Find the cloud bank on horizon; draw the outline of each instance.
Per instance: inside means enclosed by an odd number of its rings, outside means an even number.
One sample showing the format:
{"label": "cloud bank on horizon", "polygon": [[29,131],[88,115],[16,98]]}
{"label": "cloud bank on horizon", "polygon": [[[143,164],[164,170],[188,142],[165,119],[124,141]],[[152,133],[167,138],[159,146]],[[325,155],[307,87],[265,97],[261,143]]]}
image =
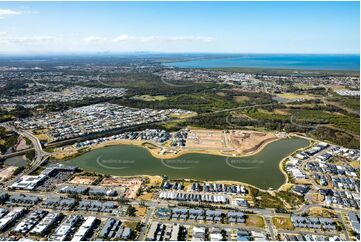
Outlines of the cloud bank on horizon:
{"label": "cloud bank on horizon", "polygon": [[359,53],[360,39],[359,2],[152,2],[109,2],[105,3],[95,2],[25,2],[11,3],[1,2],[0,7],[0,52],[88,52],[111,51],[117,52],[142,51],[177,52],[221,52],[274,53]]}

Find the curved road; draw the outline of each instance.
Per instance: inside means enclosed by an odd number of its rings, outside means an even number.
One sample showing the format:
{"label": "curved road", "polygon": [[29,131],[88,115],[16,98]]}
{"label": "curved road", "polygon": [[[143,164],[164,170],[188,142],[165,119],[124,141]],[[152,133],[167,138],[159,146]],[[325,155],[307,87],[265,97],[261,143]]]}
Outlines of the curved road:
{"label": "curved road", "polygon": [[13,183],[16,180],[23,175],[26,174],[30,173],[38,168],[51,154],[43,150],[40,142],[38,138],[29,132],[27,131],[21,131],[5,123],[1,123],[0,126],[13,131],[29,139],[32,143],[35,153],[33,160],[30,163],[27,169],[26,169],[15,177],[4,184],[6,186]]}

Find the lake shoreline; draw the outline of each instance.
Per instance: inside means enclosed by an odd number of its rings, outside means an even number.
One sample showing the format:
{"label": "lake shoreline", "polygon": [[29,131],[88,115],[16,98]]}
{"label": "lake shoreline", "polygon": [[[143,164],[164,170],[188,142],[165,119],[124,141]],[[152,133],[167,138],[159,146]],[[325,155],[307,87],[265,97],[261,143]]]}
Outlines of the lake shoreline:
{"label": "lake shoreline", "polygon": [[[124,147],[114,148],[115,145],[103,147],[109,149],[103,152],[98,149],[84,153],[84,157],[77,157],[63,162],[77,166],[86,171],[88,171],[120,177],[153,176],[160,176],[165,175],[172,179],[207,181],[218,182],[229,182],[249,185],[261,190],[267,190],[271,187],[273,191],[281,189],[284,184],[288,182],[288,177],[282,167],[283,161],[298,150],[309,146],[309,141],[298,137],[294,137],[289,139],[284,139],[276,140],[282,143],[272,142],[263,146],[262,151],[269,145],[274,145],[268,148],[265,152],[249,159],[245,159],[241,157],[234,157],[204,154],[182,154],[180,159],[169,160],[157,159],[148,149],[143,146],[137,146],[133,144],[126,144],[135,148]],[[270,172],[274,174],[261,181],[253,178],[258,174],[262,176],[263,173],[267,174]],[[288,144],[292,144],[289,149],[281,153],[277,152]],[[133,163],[116,163],[117,159],[121,161],[133,161]],[[222,157],[228,157],[233,159],[219,159]],[[222,171],[220,174],[215,171]],[[139,149],[145,152],[137,151]],[[232,165],[236,166],[234,169]]]}
{"label": "lake shoreline", "polygon": [[[64,152],[60,158],[56,158],[56,156],[52,156],[57,160],[62,161],[66,160],[70,158],[74,158],[83,154],[97,149],[114,146],[121,145],[132,145],[144,148],[154,157],[160,159],[175,159],[187,154],[200,154],[215,155],[219,156],[236,158],[247,157],[255,155],[262,151],[266,146],[276,141],[289,138],[290,137],[276,137],[272,139],[264,142],[258,147],[253,151],[249,152],[245,154],[239,154],[235,155],[235,156],[223,153],[219,150],[178,150],[177,153],[168,153],[160,154],[161,149],[159,147],[153,149],[149,148],[146,144],[155,145],[147,141],[139,140],[127,140],[129,139],[114,140],[86,147],[82,152],[81,149],[75,151],[80,153],[67,154]],[[292,135],[289,136],[292,137]]]}

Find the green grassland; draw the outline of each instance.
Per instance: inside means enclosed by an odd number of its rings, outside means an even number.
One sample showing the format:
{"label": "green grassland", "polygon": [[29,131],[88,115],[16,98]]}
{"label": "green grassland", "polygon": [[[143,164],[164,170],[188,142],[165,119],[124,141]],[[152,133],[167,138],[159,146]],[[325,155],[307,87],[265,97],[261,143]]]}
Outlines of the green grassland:
{"label": "green grassland", "polygon": [[277,229],[289,230],[293,230],[294,228],[293,224],[290,218],[291,217],[287,217],[275,216],[276,217],[272,217],[272,222]]}
{"label": "green grassland", "polygon": [[266,111],[262,109],[258,108],[252,108],[247,110],[246,109],[245,114],[248,116],[254,119],[261,120],[277,121],[280,122],[286,121],[290,119],[290,117],[285,115],[276,114],[272,112]]}
{"label": "green grassland", "polygon": [[328,99],[331,101],[332,101],[336,102],[340,104],[357,112],[359,112],[360,108],[360,98],[358,97],[353,97],[343,96],[335,95],[335,97]]}
{"label": "green grassland", "polygon": [[[183,93],[171,95],[167,96],[167,99],[161,100],[155,100],[151,102],[142,100],[134,100],[121,99],[114,102],[122,105],[140,108],[152,108],[156,109],[179,108],[196,112],[200,114],[205,113],[226,109],[235,108],[248,105],[266,103],[272,102],[271,96],[268,94],[259,94],[243,92],[229,91],[230,90],[224,91],[225,95],[221,96],[217,95],[217,90],[207,89],[200,91],[196,90],[196,91],[189,90],[189,93]],[[243,96],[243,102],[239,103],[236,97],[239,96]]]}
{"label": "green grassland", "polygon": [[142,95],[133,97],[135,99],[145,101],[162,101],[167,99],[167,97],[162,95],[157,96],[145,95]]}
{"label": "green grassland", "polygon": [[11,131],[6,130],[4,127],[0,127],[0,149],[1,153],[5,153],[7,150],[17,144],[18,136],[19,135]]}
{"label": "green grassland", "polygon": [[273,195],[268,192],[264,192],[257,189],[251,188],[250,189],[251,196],[255,198],[255,203],[256,207],[263,208],[269,208],[284,209],[286,205],[295,208],[300,205],[302,205],[304,201],[303,197],[298,196],[291,192],[282,191],[278,191]]}
{"label": "green grassland", "polygon": [[330,124],[335,127],[341,129],[348,131],[354,134],[358,134],[360,131],[360,122],[359,117],[349,115],[345,115],[336,113],[331,113],[323,111],[315,110],[307,110],[304,109],[300,110],[291,110],[298,122],[305,124]]}

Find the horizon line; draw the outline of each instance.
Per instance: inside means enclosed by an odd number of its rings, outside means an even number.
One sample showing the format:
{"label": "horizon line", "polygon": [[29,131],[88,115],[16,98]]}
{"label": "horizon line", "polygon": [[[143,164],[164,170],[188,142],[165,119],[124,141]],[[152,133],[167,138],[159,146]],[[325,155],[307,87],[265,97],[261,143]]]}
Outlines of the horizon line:
{"label": "horizon line", "polygon": [[268,55],[266,54],[274,55],[278,55],[276,54],[283,55],[359,55],[360,57],[360,52],[353,53],[347,52],[342,53],[340,52],[182,52],[160,51],[25,51],[27,52],[21,51],[0,51],[0,56],[5,55],[9,56],[10,55],[87,55],[85,54],[92,55],[101,55],[124,54],[226,54],[230,55],[249,54],[255,54],[253,55],[261,54]]}

